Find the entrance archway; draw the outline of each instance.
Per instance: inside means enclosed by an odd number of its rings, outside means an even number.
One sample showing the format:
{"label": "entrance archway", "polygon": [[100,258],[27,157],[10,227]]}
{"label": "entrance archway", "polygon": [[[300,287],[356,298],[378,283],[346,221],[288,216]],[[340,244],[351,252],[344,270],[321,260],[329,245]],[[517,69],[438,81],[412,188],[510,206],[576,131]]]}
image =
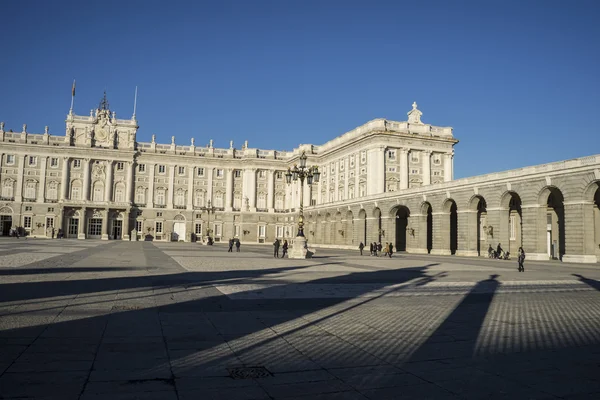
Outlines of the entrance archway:
{"label": "entrance archway", "polygon": [[381,211],[378,207],[373,210],[373,222],[374,236],[376,239],[377,243],[381,242],[382,240],[382,236],[384,236],[384,232],[382,226]]}
{"label": "entrance archway", "polygon": [[186,225],[185,218],[183,215],[179,214],[174,217],[173,228],[173,235],[172,240],[175,241],[185,241],[186,235]]}
{"label": "entrance archway", "polygon": [[361,242],[366,246],[368,246],[367,237],[367,226],[366,219],[367,215],[365,210],[363,209],[362,208],[359,212],[358,219],[359,219],[358,226],[358,238],[359,242]]}
{"label": "entrance archway", "polygon": [[12,226],[12,218],[13,210],[9,207],[2,207],[0,210],[0,236],[9,236],[10,234],[10,230]]}
{"label": "entrance archway", "polygon": [[469,226],[468,233],[468,251],[473,251],[477,256],[481,256],[482,246],[487,250],[485,244],[489,230],[487,219],[487,205],[485,200],[481,195],[476,195],[471,200],[469,204],[468,225]]}
{"label": "entrance archway", "polygon": [[597,262],[600,262],[600,182],[596,182],[596,186],[597,186],[594,197],[593,211],[594,231],[594,240],[593,245],[595,250]]}
{"label": "entrance archway", "polygon": [[500,231],[501,243],[507,243],[507,247],[505,250],[516,255],[518,250],[522,245],[522,212],[521,207],[522,203],[519,195],[515,192],[509,191],[502,196],[500,205],[502,210],[500,217]]}
{"label": "entrance archway", "polygon": [[406,251],[407,243],[407,234],[408,220],[410,216],[410,212],[407,207],[401,206],[396,212],[395,218],[396,224],[396,244],[395,244],[397,251]]}
{"label": "entrance archway", "polygon": [[546,226],[545,232],[546,252],[551,259],[558,259],[562,260],[562,257],[565,253],[565,236],[564,213],[564,198],[562,193],[557,187],[548,187],[541,193],[542,199],[546,199],[539,204],[546,204],[545,220],[540,222]]}

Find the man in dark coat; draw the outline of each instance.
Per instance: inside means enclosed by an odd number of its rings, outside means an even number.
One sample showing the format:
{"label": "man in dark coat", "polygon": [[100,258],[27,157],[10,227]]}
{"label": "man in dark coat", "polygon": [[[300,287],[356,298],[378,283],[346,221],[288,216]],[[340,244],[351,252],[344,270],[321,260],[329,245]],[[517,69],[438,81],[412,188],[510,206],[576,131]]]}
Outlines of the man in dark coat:
{"label": "man in dark coat", "polygon": [[274,257],[277,258],[279,257],[279,253],[280,243],[279,239],[276,238],[274,244],[273,242],[274,250]]}

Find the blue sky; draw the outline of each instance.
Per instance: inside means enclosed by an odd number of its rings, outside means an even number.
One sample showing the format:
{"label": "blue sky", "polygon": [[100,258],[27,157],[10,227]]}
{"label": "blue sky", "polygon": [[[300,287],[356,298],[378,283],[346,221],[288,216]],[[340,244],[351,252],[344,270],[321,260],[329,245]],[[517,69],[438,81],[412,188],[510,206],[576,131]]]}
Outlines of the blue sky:
{"label": "blue sky", "polygon": [[413,101],[417,101],[425,123],[453,127],[456,139],[455,178],[475,175],[600,153],[600,138],[597,117],[600,107],[600,2],[596,1],[310,1],[96,1],[0,1],[2,19],[0,120],[6,121],[6,129],[21,130],[22,123],[28,123],[28,131],[40,133],[49,124],[51,133],[63,135],[73,79],[78,79],[74,112],[85,115],[98,104],[106,88],[111,108],[120,119],[132,116],[135,85],[139,86],[138,111],[138,141],[149,141],[153,133],[166,144],[174,134],[178,144],[188,144],[193,136],[199,146],[214,138],[216,147],[227,147],[232,139],[238,149],[246,139],[251,147],[289,150],[301,143],[323,143],[376,117],[404,121]]}

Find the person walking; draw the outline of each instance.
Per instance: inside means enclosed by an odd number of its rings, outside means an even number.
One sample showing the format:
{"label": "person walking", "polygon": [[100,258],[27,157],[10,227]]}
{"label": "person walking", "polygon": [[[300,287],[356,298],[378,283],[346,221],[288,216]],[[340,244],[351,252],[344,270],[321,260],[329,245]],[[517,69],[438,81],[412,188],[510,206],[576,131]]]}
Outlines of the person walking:
{"label": "person walking", "polygon": [[389,246],[389,258],[392,258],[393,248],[394,247],[392,243],[390,241]]}
{"label": "person walking", "polygon": [[363,242],[360,242],[359,247],[360,254],[362,257],[363,253],[363,250],[365,246],[364,246]]}
{"label": "person walking", "polygon": [[525,253],[522,247],[519,247],[518,252],[518,271],[520,272],[524,272],[524,267]]}
{"label": "person walking", "polygon": [[374,247],[372,241],[370,244],[370,256],[373,256],[374,251]]}
{"label": "person walking", "polygon": [[383,247],[384,256],[388,256],[389,248],[389,244],[390,243],[386,242],[384,248]]}
{"label": "person walking", "polygon": [[54,239],[55,237],[55,229],[53,226],[51,233],[51,238]]}
{"label": "person walking", "polygon": [[382,249],[383,248],[381,242],[378,242],[376,245],[378,253],[381,255]]}
{"label": "person walking", "polygon": [[236,239],[235,244],[236,248],[236,252],[240,252],[240,248],[241,244],[239,239]]}
{"label": "person walking", "polygon": [[282,251],[283,250],[281,258],[284,258],[286,255],[288,251],[288,243],[285,239],[282,247]]}
{"label": "person walking", "polygon": [[279,258],[279,254],[280,242],[278,238],[276,238],[273,244],[274,248],[274,256],[275,258]]}
{"label": "person walking", "polygon": [[228,252],[233,252],[233,247],[234,243],[233,239],[229,239],[228,246]]}

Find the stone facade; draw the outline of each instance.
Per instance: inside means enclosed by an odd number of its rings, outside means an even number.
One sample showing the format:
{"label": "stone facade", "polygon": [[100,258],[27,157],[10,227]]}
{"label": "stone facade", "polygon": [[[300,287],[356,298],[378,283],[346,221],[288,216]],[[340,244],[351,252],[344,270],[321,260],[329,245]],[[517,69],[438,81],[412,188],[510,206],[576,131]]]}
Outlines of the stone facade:
{"label": "stone facade", "polygon": [[[360,242],[393,242],[398,250],[432,254],[487,255],[487,248],[502,243],[504,248],[513,252],[522,244],[530,259],[553,257],[576,262],[596,262],[600,256],[600,219],[599,206],[600,155],[453,181],[453,147],[457,142],[451,128],[424,124],[415,102],[405,122],[375,119],[320,146],[307,144],[286,152],[251,148],[246,141],[241,148],[214,148],[212,139],[206,146],[176,145],[174,135],[170,144],[136,142],[137,118],[122,120],[109,110],[106,98],[87,116],[67,114],[65,135],[29,134],[25,124],[21,133],[6,132],[0,122],[0,219],[0,235],[19,225],[32,236],[50,236],[61,227],[66,237],[112,239],[194,240],[205,241],[208,235],[218,241],[236,237],[245,242],[270,243],[276,238],[294,238],[302,188],[309,245],[356,248]],[[319,183],[301,188],[298,183],[285,184],[285,170],[294,165],[305,151],[309,165],[317,165],[322,173]]]}

